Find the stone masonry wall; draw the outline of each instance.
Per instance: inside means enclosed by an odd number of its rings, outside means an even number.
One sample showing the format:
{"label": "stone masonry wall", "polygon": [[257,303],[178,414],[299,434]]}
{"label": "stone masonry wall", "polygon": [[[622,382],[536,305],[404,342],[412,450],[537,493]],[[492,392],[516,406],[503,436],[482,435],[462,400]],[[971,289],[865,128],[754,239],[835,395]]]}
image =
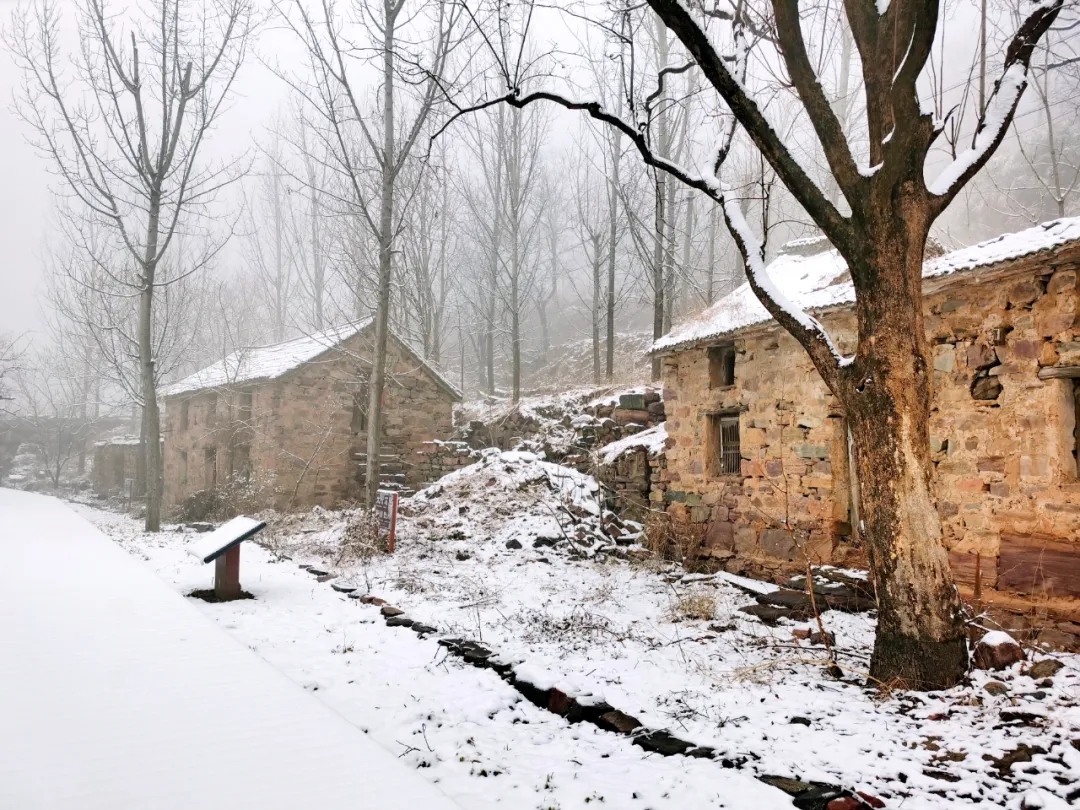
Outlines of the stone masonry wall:
{"label": "stone masonry wall", "polygon": [[[988,276],[949,279],[927,286],[926,327],[933,351],[935,396],[930,428],[937,499],[953,567],[960,584],[972,587],[978,566],[982,589],[1052,600],[1080,595],[1080,492],[1076,454],[1076,381],[1070,377],[1041,379],[1080,364],[1080,322],[1077,318],[1079,248],[1046,262],[1019,261]],[[854,564],[864,557],[852,522],[851,484],[843,413],[794,339],[775,326],[748,331],[737,337],[735,386],[710,390],[706,347],[690,348],[664,358],[664,382],[668,417],[667,490],[660,496],[673,516],[707,525],[706,551],[730,568],[779,570],[803,567],[806,555],[816,562]],[[735,476],[709,474],[710,414],[739,414],[741,469]],[[847,313],[831,313],[823,319],[844,352],[853,349],[854,318]]]}
{"label": "stone masonry wall", "polygon": [[[362,451],[366,448],[367,434],[354,421],[354,396],[366,403],[363,382],[367,375],[362,359],[370,354],[362,333],[333,351],[280,378],[243,387],[199,392],[166,400],[165,501],[172,508],[194,493],[221,484],[234,475],[248,475],[266,505],[285,510],[321,505],[328,507],[359,498],[362,484]],[[420,471],[403,461],[426,442],[451,435],[453,397],[427,374],[409,353],[391,341],[388,358],[388,378],[384,393],[384,456],[402,470],[402,482],[420,482]],[[181,411],[186,397],[188,412],[188,429],[181,430]],[[251,396],[250,414],[242,404],[245,393]]]}

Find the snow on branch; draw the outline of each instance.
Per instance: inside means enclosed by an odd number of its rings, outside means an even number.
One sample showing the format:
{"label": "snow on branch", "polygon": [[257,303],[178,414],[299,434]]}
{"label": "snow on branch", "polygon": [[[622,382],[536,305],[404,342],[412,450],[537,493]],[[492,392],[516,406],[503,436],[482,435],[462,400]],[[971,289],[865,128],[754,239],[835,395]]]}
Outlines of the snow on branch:
{"label": "snow on branch", "polygon": [[971,147],[960,154],[927,186],[932,194],[939,196],[951,195],[972,168],[978,166],[999,143],[1012,118],[1012,114],[1026,86],[1027,66],[1017,63],[1009,66],[997,83]]}
{"label": "snow on branch", "polygon": [[936,197],[939,211],[948,205],[962,187],[982,168],[999,146],[1012,120],[1027,83],[1027,75],[1034,50],[1039,41],[1054,22],[1064,4],[1064,0],[1039,0],[1028,17],[1024,21],[1010,43],[1006,53],[1003,73],[996,82],[986,109],[981,118],[970,148],[959,155],[926,187]]}
{"label": "snow on branch", "polygon": [[724,215],[730,230],[745,259],[747,280],[758,299],[780,324],[799,340],[810,355],[823,378],[830,386],[837,369],[851,364],[853,358],[841,354],[828,332],[818,320],[788,299],[772,280],[765,265],[763,244],[754,233],[745,218],[739,201],[723,193],[721,199]]}

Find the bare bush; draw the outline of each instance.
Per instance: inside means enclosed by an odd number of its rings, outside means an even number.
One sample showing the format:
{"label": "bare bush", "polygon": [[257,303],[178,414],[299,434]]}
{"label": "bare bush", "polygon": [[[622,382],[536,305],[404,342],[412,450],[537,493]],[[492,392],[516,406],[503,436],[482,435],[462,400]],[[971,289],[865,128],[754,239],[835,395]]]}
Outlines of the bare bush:
{"label": "bare bush", "polygon": [[646,516],[644,526],[644,546],[660,558],[684,563],[697,558],[700,554],[704,539],[704,524],[693,524],[675,519],[666,512],[650,511]]}
{"label": "bare bush", "polygon": [[699,620],[708,621],[715,618],[716,610],[716,599],[713,594],[699,590],[681,594],[676,596],[669,608],[668,619],[673,622],[688,620]]}

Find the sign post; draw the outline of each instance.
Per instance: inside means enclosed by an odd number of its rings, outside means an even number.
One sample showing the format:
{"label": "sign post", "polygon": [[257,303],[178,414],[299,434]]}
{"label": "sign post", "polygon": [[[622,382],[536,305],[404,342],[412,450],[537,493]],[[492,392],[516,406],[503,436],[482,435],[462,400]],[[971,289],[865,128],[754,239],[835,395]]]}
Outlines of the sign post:
{"label": "sign post", "polygon": [[399,492],[379,489],[377,493],[375,504],[376,516],[379,524],[380,536],[385,536],[387,553],[393,553],[395,549],[396,523],[399,498]]}
{"label": "sign post", "polygon": [[243,516],[239,516],[227,522],[187,549],[189,553],[198,558],[204,563],[215,562],[214,594],[219,601],[229,601],[239,598],[242,594],[239,578],[240,544],[265,528],[266,523]]}

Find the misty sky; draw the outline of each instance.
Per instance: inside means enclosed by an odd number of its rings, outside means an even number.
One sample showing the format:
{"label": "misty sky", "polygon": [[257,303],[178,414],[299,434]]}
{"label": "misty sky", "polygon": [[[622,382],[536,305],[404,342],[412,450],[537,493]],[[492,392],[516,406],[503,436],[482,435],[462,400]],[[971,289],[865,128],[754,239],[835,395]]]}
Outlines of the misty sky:
{"label": "misty sky", "polygon": [[[50,185],[59,182],[49,174],[50,163],[26,141],[31,132],[12,110],[12,98],[20,83],[20,72],[8,50],[0,45],[0,181],[4,190],[0,196],[0,242],[3,246],[3,262],[0,266],[0,332],[31,333],[41,327],[42,307],[38,296],[42,289],[44,247],[50,233]],[[264,140],[275,111],[284,111],[289,96],[285,84],[251,53],[242,70],[232,107],[226,112],[214,134],[209,152],[221,157],[247,152],[256,157],[255,142]],[[298,65],[303,59],[300,47],[282,30],[262,30],[255,51],[271,55],[282,65]],[[951,10],[952,23],[949,29],[950,53],[955,49],[957,60],[969,65],[967,47],[954,48],[959,42],[966,46],[972,38],[972,29],[965,18],[972,13],[965,3]],[[574,115],[549,110],[564,126],[552,127],[553,139],[567,145],[577,128]],[[240,249],[234,243],[220,262],[216,272],[228,272],[228,266],[239,257]],[[0,25],[7,29],[15,1],[0,0]]]}

